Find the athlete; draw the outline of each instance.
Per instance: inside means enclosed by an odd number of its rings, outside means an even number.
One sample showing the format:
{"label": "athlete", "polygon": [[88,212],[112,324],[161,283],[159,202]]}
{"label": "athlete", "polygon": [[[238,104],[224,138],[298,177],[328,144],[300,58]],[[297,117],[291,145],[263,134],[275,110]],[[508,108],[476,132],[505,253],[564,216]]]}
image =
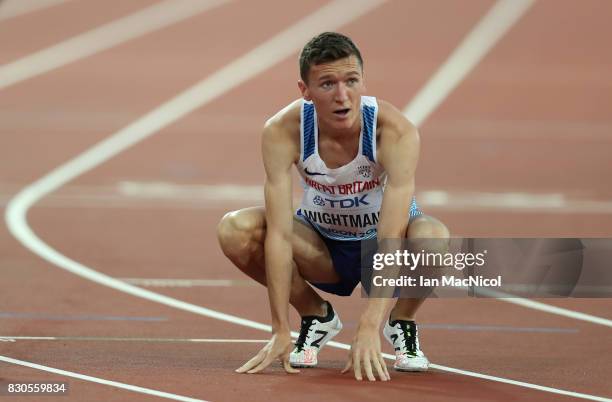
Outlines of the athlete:
{"label": "athlete", "polygon": [[[299,88],[303,97],[291,103],[267,121],[263,130],[262,148],[265,171],[265,207],[248,208],[226,214],[218,225],[218,238],[224,254],[243,272],[268,288],[273,334],[268,344],[236,371],[240,373],[258,373],[279,358],[288,374],[298,372],[296,368],[317,366],[319,350],[343,328],[337,313],[313,288],[348,297],[360,281],[360,244],[363,239],[436,238],[445,241],[449,236],[447,228],[439,221],[422,213],[414,199],[415,173],[419,152],[419,137],[416,129],[392,104],[366,95],[361,53],[351,39],[339,33],[325,32],[311,39],[301,51]],[[371,297],[361,315],[344,373],[352,369],[357,380],[363,380],[363,373],[369,381],[391,379],[381,353],[379,327],[384,320],[383,334],[396,351],[395,369],[401,371],[426,371],[429,363],[419,346],[415,314],[424,298],[399,298],[388,317],[386,313],[393,298]],[[296,213],[292,206],[292,164],[297,167],[304,189],[303,199]],[[292,346],[288,319],[289,303],[302,317],[299,338]]]}

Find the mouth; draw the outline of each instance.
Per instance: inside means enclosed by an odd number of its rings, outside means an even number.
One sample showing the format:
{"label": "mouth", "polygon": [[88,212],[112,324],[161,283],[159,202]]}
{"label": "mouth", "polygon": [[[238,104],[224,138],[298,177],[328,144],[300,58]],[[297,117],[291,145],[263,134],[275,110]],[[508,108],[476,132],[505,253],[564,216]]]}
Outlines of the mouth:
{"label": "mouth", "polygon": [[338,116],[340,117],[344,117],[347,116],[350,111],[350,108],[342,108],[344,109],[339,109],[334,111],[333,113]]}

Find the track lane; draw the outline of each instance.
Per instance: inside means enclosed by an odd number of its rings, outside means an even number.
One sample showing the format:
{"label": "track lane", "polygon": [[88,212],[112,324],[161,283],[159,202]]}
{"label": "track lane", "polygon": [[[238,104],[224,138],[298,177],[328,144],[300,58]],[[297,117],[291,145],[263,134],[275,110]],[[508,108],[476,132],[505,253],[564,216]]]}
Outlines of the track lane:
{"label": "track lane", "polygon": [[[0,65],[8,63],[35,52],[78,34],[156,3],[156,0],[137,0],[126,2],[114,2],[110,3],[73,1],[60,3],[48,8],[0,21],[0,38],[4,38],[2,47],[0,51]],[[10,38],[18,38],[18,40],[10,40]]]}

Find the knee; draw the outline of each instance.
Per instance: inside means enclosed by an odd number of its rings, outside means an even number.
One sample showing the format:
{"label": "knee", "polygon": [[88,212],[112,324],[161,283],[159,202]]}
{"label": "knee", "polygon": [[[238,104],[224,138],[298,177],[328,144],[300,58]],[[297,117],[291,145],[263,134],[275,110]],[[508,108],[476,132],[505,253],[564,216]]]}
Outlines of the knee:
{"label": "knee", "polygon": [[442,253],[447,252],[449,247],[450,233],[448,228],[442,222],[432,217],[426,216],[415,221],[409,228],[408,233],[408,237],[412,246],[419,250],[423,250],[429,252],[435,252]]}
{"label": "knee", "polygon": [[217,226],[217,237],[222,250],[227,257],[231,258],[246,254],[254,241],[256,243],[258,236],[258,229],[260,231],[264,228],[258,228],[257,220],[253,217],[241,210],[230,212],[224,215]]}

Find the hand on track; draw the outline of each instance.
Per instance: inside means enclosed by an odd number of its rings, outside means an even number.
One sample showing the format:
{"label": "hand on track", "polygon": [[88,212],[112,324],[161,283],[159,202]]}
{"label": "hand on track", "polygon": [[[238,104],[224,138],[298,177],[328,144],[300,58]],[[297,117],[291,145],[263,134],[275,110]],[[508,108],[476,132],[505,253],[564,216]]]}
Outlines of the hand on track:
{"label": "hand on track", "polygon": [[345,367],[342,371],[343,374],[349,371],[352,366],[355,378],[360,381],[363,379],[362,370],[363,369],[369,381],[377,381],[372,369],[374,368],[381,381],[388,381],[390,378],[386,364],[382,356],[381,351],[380,339],[377,328],[361,328],[360,326],[352,343],[348,361]]}
{"label": "hand on track", "polygon": [[289,355],[293,347],[293,345],[289,332],[280,334],[274,334],[269,342],[252,358],[242,366],[235,371],[239,373],[257,373],[263,370],[273,362],[277,358],[280,360],[284,368],[287,373],[299,373],[299,370],[292,368],[289,362]]}

